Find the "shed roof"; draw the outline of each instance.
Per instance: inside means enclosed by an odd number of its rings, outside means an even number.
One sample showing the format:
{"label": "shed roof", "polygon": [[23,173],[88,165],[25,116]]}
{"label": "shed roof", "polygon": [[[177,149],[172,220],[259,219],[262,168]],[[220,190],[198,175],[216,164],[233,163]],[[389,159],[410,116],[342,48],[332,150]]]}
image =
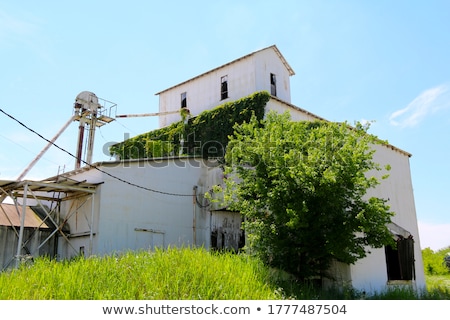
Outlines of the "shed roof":
{"label": "shed roof", "polygon": [[[22,208],[18,208],[13,204],[0,204],[0,225],[5,226],[12,226],[19,227],[21,224],[21,218],[23,213]],[[40,218],[30,206],[25,207],[25,214],[24,227],[39,228],[47,229],[49,228]]]}
{"label": "shed roof", "polygon": [[41,181],[21,180],[0,180],[0,189],[3,193],[0,193],[0,203],[4,200],[1,198],[11,194],[18,198],[23,198],[25,187],[32,192],[37,192],[33,195],[38,199],[51,200],[59,199],[63,200],[69,197],[75,197],[95,193],[96,187],[99,183],[89,183],[85,181],[77,181],[72,179],[57,177],[56,177]]}
{"label": "shed roof", "polygon": [[276,45],[274,45],[258,50],[246,55],[232,61],[203,73],[190,79],[170,87],[159,92],[154,95],[157,95],[189,82],[199,78],[207,74],[208,74],[237,62],[248,58],[262,51],[269,50],[274,50],[288,71],[290,76],[294,75],[295,73],[284,57],[279,50]]}

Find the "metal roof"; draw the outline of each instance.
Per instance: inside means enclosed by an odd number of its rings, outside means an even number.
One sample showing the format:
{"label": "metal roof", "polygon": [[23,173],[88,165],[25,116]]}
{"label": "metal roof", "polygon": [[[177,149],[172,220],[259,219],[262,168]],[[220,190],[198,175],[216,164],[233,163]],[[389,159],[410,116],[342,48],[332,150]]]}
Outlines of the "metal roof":
{"label": "metal roof", "polygon": [[[21,224],[21,220],[23,209],[17,207],[13,204],[0,204],[0,226],[12,226],[19,227]],[[29,205],[25,209],[25,214],[24,227],[39,228],[46,229],[50,229],[39,217],[33,210]]]}
{"label": "metal roof", "polygon": [[[96,192],[96,186],[101,183],[89,183],[85,181],[78,181],[66,178],[57,178],[39,181],[23,180],[20,181],[16,180],[0,180],[0,189],[3,193],[3,196],[7,194],[19,198],[24,198],[24,191],[26,187],[29,191],[33,192],[33,197],[44,200],[52,200],[59,199],[63,200],[83,195],[91,194]],[[31,195],[27,195],[27,197],[31,197]]]}

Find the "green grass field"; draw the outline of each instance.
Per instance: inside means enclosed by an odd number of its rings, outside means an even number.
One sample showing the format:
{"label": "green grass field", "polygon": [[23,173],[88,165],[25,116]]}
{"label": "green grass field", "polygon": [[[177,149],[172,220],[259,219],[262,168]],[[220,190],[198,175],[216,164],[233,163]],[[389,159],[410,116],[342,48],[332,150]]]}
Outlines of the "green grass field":
{"label": "green grass field", "polygon": [[426,275],[426,280],[427,290],[431,290],[439,288],[446,290],[445,289],[450,291],[450,275]]}
{"label": "green grass field", "polygon": [[201,249],[170,249],[151,252],[132,252],[99,258],[77,259],[70,261],[57,262],[42,258],[36,259],[33,264],[0,274],[0,299],[72,299],[119,300],[160,299],[164,300],[255,299],[278,299],[282,297],[275,288],[268,283],[269,273],[260,263],[247,257],[229,254],[211,254]]}
{"label": "green grass field", "polygon": [[274,272],[263,266],[260,262],[245,255],[209,252],[203,249],[169,249],[152,252],[130,252],[102,257],[81,258],[60,262],[43,258],[36,259],[31,263],[23,264],[20,268],[0,273],[0,300],[174,300],[275,300],[292,299],[305,300],[328,299],[332,300],[353,299],[450,299],[450,275],[426,275],[427,291],[417,292],[407,289],[394,289],[371,296],[365,296],[352,289],[340,290],[318,290],[310,286],[296,284],[291,281],[282,282],[274,278]]}

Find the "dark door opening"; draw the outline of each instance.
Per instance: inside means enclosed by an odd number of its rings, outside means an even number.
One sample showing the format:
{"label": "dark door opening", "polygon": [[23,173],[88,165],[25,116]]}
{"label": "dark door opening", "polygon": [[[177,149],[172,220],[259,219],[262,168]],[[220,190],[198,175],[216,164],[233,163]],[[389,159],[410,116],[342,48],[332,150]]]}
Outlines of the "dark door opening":
{"label": "dark door opening", "polygon": [[396,248],[391,246],[386,246],[385,249],[388,278],[388,281],[401,280],[405,280],[407,281],[415,279],[414,256],[414,241],[411,235],[410,237],[406,238],[399,238],[396,242]]}

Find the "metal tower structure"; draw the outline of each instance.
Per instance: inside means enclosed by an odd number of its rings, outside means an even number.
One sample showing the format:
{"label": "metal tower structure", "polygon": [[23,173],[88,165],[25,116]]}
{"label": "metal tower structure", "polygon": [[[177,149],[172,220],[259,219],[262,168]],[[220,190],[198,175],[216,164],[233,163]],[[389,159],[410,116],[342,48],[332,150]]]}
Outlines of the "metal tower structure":
{"label": "metal tower structure", "polygon": [[[116,105],[106,100],[102,99],[104,101],[113,104],[109,109],[103,106],[99,102],[99,98],[94,93],[87,91],[83,91],[77,95],[74,105],[74,120],[79,122],[78,138],[76,158],[75,169],[80,168],[82,161],[89,164],[92,164],[92,158],[94,145],[95,129],[113,121],[115,119],[111,117],[111,109],[116,106]],[[85,158],[83,160],[83,146],[85,134],[86,131],[88,131],[87,145]]]}

